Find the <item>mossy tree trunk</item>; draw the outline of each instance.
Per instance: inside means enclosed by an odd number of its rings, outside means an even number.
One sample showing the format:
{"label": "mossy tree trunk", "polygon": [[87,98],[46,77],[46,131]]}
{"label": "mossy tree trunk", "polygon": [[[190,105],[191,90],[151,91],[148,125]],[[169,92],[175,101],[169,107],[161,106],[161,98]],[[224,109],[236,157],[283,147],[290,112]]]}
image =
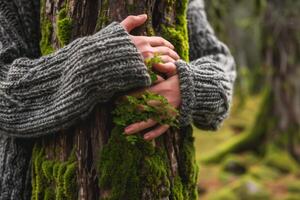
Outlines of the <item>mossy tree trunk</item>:
{"label": "mossy tree trunk", "polygon": [[[173,129],[151,143],[139,142],[135,146],[128,143],[120,136],[123,131],[113,127],[111,112],[114,108],[114,100],[105,104],[98,105],[89,117],[67,130],[61,131],[53,136],[44,137],[38,140],[33,151],[32,199],[79,199],[83,200],[112,199],[148,199],[187,199],[192,200],[197,198],[196,188],[197,168],[195,164],[192,131],[191,126],[181,130]],[[147,24],[134,32],[135,34],[152,35],[162,35],[174,44],[182,58],[188,60],[188,43],[186,21],[186,16],[187,1],[129,0],[125,1],[117,0],[41,0],[41,29],[42,35],[40,44],[43,54],[48,54],[79,37],[92,34],[104,27],[112,21],[120,21],[130,14],[136,14],[147,13],[149,17]]]}

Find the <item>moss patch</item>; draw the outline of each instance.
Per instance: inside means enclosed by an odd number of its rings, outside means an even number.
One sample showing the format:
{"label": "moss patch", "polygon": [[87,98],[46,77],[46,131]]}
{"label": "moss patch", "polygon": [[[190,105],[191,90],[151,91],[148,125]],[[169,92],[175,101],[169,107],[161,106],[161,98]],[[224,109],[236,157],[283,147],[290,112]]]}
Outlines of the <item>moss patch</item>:
{"label": "moss patch", "polygon": [[48,160],[45,157],[44,149],[37,145],[34,146],[32,157],[33,162],[32,171],[32,200],[38,200],[42,199],[47,200],[53,199],[60,200],[60,199],[71,200],[76,199],[77,195],[76,171],[77,165],[74,156],[70,156],[69,161],[63,162]]}
{"label": "moss patch", "polygon": [[133,144],[128,141],[123,133],[124,127],[117,126],[113,129],[111,137],[107,145],[103,149],[100,156],[99,169],[99,186],[105,190],[110,191],[106,198],[108,200],[126,199],[129,197],[133,200],[139,200],[145,188],[149,191],[153,199],[160,199],[169,195],[170,193],[169,189],[170,185],[167,174],[168,167],[164,153],[158,148],[153,147],[151,143],[145,141],[142,137],[138,137],[137,141]]}
{"label": "moss patch", "polygon": [[188,199],[192,200],[194,199],[198,199],[197,187],[197,183],[198,165],[196,164],[195,155],[194,140],[193,135],[193,131],[191,126],[188,127],[184,129],[186,130],[182,130],[180,134],[183,136],[182,141],[180,145],[179,162],[180,162],[179,167],[180,165],[179,171],[183,186],[183,193],[184,199]]}
{"label": "moss patch", "polygon": [[64,6],[59,12],[57,18],[57,37],[59,41],[61,47],[69,43],[71,38],[72,28],[72,20],[68,15],[67,10]]}
{"label": "moss patch", "polygon": [[283,151],[277,148],[278,147],[269,146],[266,157],[264,161],[265,164],[270,167],[274,169],[276,169],[283,173],[295,173],[298,171],[299,167],[299,166],[293,158],[285,151]]}
{"label": "moss patch", "polygon": [[[186,14],[187,16],[187,11],[188,1],[187,0],[184,0],[180,1],[175,1],[176,5],[175,5],[176,11],[176,24],[174,25],[168,25],[162,24],[161,27],[162,33],[162,37],[163,37],[171,42],[174,46],[176,50],[176,51],[183,60],[188,61],[189,61],[189,49],[188,36],[187,21]],[[172,0],[168,1],[168,6],[171,7],[175,3]]]}

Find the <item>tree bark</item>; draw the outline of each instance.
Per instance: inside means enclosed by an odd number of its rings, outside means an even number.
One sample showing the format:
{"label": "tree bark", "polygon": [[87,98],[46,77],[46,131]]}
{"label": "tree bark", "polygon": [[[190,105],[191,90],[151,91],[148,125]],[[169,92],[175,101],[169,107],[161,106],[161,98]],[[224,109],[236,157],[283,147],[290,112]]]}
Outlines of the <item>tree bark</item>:
{"label": "tree bark", "polygon": [[[80,121],[68,130],[63,130],[53,136],[41,138],[36,143],[33,153],[32,199],[79,199],[83,200],[110,199],[187,199],[192,200],[197,198],[196,188],[197,170],[195,163],[192,128],[188,127],[180,130],[172,129],[152,143],[152,147],[157,154],[151,154],[142,150],[139,155],[141,162],[132,164],[139,168],[144,168],[136,173],[140,180],[133,184],[131,179],[123,185],[117,182],[113,185],[101,184],[101,177],[105,176],[99,169],[99,165],[105,165],[109,157],[104,161],[99,156],[105,147],[109,153],[112,147],[122,144],[109,143],[113,126],[111,113],[114,108],[114,101],[98,105],[87,119]],[[182,22],[178,20],[178,16],[186,15],[187,1],[130,0],[124,1],[116,0],[43,0],[41,4],[41,49],[44,54],[50,53],[79,37],[89,35],[94,33],[113,21],[120,21],[130,14],[148,14],[149,19],[146,25],[134,31],[135,34],[150,35],[162,35],[166,37],[172,42],[176,42],[175,46],[183,58],[187,58],[188,49],[183,50],[178,48],[188,42],[186,28],[180,28]],[[183,32],[184,41],[175,41],[177,36],[168,34],[168,27]],[[113,167],[130,161],[122,160],[122,156],[111,159],[113,163],[108,163]],[[121,152],[126,152],[131,146],[117,146]],[[126,191],[131,191],[134,184],[138,195],[134,196]],[[123,194],[115,194],[114,187],[123,189]],[[150,167],[144,162],[151,161],[156,161],[151,164],[160,167]],[[134,156],[138,148],[131,152]],[[126,177],[119,177],[121,181]],[[159,179],[153,182],[148,180]]]}

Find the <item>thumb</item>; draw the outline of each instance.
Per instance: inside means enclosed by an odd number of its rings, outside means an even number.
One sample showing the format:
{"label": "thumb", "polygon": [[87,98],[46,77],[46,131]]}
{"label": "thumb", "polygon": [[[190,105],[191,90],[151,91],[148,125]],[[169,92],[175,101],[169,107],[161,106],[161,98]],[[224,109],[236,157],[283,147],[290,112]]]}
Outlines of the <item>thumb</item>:
{"label": "thumb", "polygon": [[127,32],[129,33],[134,29],[137,27],[141,26],[142,25],[146,22],[147,18],[147,15],[145,14],[141,14],[143,15],[133,16],[134,15],[129,16],[120,23]]}

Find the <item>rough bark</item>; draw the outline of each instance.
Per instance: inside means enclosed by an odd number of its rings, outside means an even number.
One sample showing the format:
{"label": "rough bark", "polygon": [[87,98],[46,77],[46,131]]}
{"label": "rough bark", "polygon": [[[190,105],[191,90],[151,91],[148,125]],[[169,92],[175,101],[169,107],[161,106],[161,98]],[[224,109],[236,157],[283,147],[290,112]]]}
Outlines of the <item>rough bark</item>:
{"label": "rough bark", "polygon": [[[33,153],[33,199],[58,199],[63,198],[70,199],[93,200],[106,198],[113,199],[113,186],[100,187],[99,177],[104,175],[99,173],[99,165],[102,161],[99,157],[103,148],[107,146],[113,127],[111,112],[114,107],[114,100],[105,104],[98,105],[88,119],[79,122],[68,130],[64,130],[52,136],[42,138],[36,143]],[[79,37],[92,34],[113,21],[120,21],[130,14],[148,13],[149,19],[146,25],[134,31],[135,34],[164,35],[170,40],[176,42],[176,47],[183,58],[187,58],[188,49],[178,48],[180,44],[186,46],[187,40],[186,27],[182,29],[182,22],[177,16],[185,17],[185,11],[188,1],[181,1],[129,0],[125,1],[115,0],[43,0],[41,8],[41,28],[42,32],[41,45],[42,51],[45,55]],[[138,183],[138,196],[133,197],[129,194],[125,196],[121,194],[122,199],[197,199],[196,189],[197,169],[195,164],[192,131],[191,126],[181,130],[171,130],[153,142],[153,151],[162,153],[155,155],[143,152],[139,155],[143,161],[144,157],[158,158],[164,161],[163,172],[166,173],[162,176],[160,172],[156,174],[144,165],[138,167],[145,168],[136,175],[141,179]],[[169,29],[176,30],[184,36],[184,41],[176,41],[176,35],[171,35]],[[143,181],[151,179],[167,179],[161,181],[159,186],[156,181],[149,188],[149,182]],[[113,166],[120,165],[120,158],[116,157]],[[120,187],[126,190],[126,185]],[[125,152],[129,149],[121,149]]]}

